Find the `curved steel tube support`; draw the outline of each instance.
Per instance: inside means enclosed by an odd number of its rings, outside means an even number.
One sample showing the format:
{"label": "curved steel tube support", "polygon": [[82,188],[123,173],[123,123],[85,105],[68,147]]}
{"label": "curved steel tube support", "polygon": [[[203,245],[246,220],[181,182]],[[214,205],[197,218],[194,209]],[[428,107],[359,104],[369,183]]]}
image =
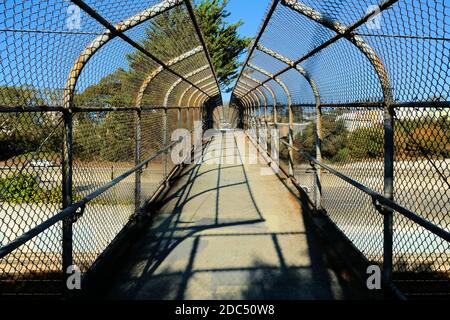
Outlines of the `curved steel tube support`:
{"label": "curved steel tube support", "polygon": [[[180,96],[178,104],[179,107],[182,107],[183,105],[183,100],[186,94],[193,88],[194,88],[193,85],[189,85],[182,93]],[[202,78],[202,79],[194,83],[197,85],[199,85],[203,82],[212,78],[214,77],[211,74],[210,76]]]}
{"label": "curved steel tube support", "polygon": [[[289,89],[283,81],[266,70],[255,65],[249,63],[247,66],[263,74],[277,82],[281,86],[285,93],[287,97],[287,106],[289,114],[289,131],[288,135],[289,145],[293,147],[293,122],[292,101],[292,97]],[[294,177],[294,163],[293,158],[294,160],[293,148],[289,148],[289,156],[288,173],[290,177]],[[277,116],[275,112],[276,108],[274,108],[274,122],[277,128]]]}
{"label": "curved steel tube support", "polygon": [[[143,97],[146,90],[150,84],[152,80],[158,76],[164,69],[161,65],[160,67],[159,67],[155,70],[146,78],[141,86],[137,96],[136,99],[136,106],[140,107],[141,106]],[[167,63],[167,66],[172,66],[189,58],[198,53],[203,51],[203,48],[200,46],[196,48],[179,56],[171,60]],[[206,66],[204,70],[205,70],[209,67],[207,66]]]}
{"label": "curved steel tube support", "polygon": [[[164,101],[164,107],[166,107],[168,106],[168,102],[170,95],[173,91],[183,80],[181,77],[180,79],[176,80],[168,90],[166,93]],[[202,67],[189,73],[190,74],[185,75],[186,78],[189,78],[199,73],[208,69],[209,67],[210,66],[206,65]]]}
{"label": "curved steel tube support", "polygon": [[[266,89],[270,94],[272,98],[273,102],[273,106],[274,110],[276,110],[277,100],[276,96],[270,85],[263,83],[260,81],[256,79],[245,74],[243,74],[242,77],[244,77],[256,83]],[[268,131],[269,127],[268,120],[268,113],[267,106],[265,109],[264,116],[266,128]]]}
{"label": "curved steel tube support", "polygon": [[[321,100],[318,87],[316,83],[309,74],[303,67],[298,64],[296,66],[295,62],[273,50],[258,44],[257,47],[258,50],[292,67],[300,73],[300,75],[304,77],[310,86],[315,98],[316,112],[315,138],[316,142],[316,159],[321,162],[322,160],[321,149],[322,151],[322,119]],[[314,202],[316,209],[320,209],[322,207],[321,186],[321,167],[315,166],[314,200]],[[293,145],[291,145],[291,149],[293,150]]]}
{"label": "curved steel tube support", "polygon": [[[323,14],[315,9],[308,6],[296,0],[281,0],[282,4],[287,7],[318,23],[327,28],[335,32],[350,41],[367,58],[374,68],[380,82],[383,94],[385,104],[390,107],[393,101],[393,97],[391,83],[388,72],[375,50],[365,41],[363,37],[350,32],[355,29],[355,26],[347,27],[339,22],[330,20]],[[385,8],[398,1],[391,0],[387,0],[378,7]],[[366,22],[374,13],[370,13],[360,20],[359,24]]]}
{"label": "curved steel tube support", "polygon": [[[260,111],[261,101],[259,95],[257,100],[258,102],[252,110],[252,117],[255,122],[256,129],[257,128],[259,128],[260,124],[260,118],[259,120],[260,115]],[[267,108],[267,96],[260,89],[256,89],[255,91],[257,95],[259,94],[262,98],[264,108]],[[253,87],[244,81],[241,80],[239,84],[239,85],[243,85],[247,87],[248,88],[252,89]],[[256,115],[256,108],[258,108],[258,115]]]}
{"label": "curved steel tube support", "polygon": [[[199,90],[195,90],[191,95],[188,101],[188,107],[194,107],[198,106],[197,104],[197,100],[204,94],[203,92]],[[202,90],[206,92],[209,86],[215,85],[217,83],[214,81],[201,86]],[[190,103],[192,99],[195,95],[196,96],[194,100],[192,106]]]}
{"label": "curved steel tube support", "polygon": [[[188,100],[187,108],[188,107],[194,106],[192,105],[194,104],[191,104],[192,99],[195,97],[196,97],[202,93],[198,90],[196,88],[190,96]],[[195,102],[195,99],[194,100]]]}

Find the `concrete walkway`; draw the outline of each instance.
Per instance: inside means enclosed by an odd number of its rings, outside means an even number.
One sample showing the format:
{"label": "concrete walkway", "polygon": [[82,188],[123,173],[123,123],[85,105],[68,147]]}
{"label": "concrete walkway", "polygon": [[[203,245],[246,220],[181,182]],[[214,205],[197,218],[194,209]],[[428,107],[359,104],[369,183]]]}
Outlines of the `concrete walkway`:
{"label": "concrete walkway", "polygon": [[244,149],[234,147],[248,141],[241,132],[236,132],[227,137],[216,136],[206,149],[205,163],[187,166],[167,197],[152,226],[128,254],[123,265],[119,267],[108,294],[108,298],[121,299],[322,299],[341,299],[347,297],[336,275],[327,267],[323,253],[317,239],[305,227],[300,204],[276,175],[262,175],[261,171],[270,168],[265,164],[249,164],[249,156],[244,154]]}

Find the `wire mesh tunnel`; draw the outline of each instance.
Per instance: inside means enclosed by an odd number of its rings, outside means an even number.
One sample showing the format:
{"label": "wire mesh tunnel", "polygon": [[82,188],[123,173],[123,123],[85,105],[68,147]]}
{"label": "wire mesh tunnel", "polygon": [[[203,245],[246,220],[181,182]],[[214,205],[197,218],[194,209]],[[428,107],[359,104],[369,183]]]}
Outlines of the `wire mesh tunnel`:
{"label": "wire mesh tunnel", "polygon": [[0,73],[0,245],[0,277],[2,293],[60,293],[60,279],[69,265],[77,265],[83,274],[89,269],[133,217],[138,215],[176,166],[167,154],[175,144],[170,135],[177,127],[192,130],[196,121],[211,127],[212,110],[221,103],[220,89],[191,2],[179,0],[149,1],[25,1],[7,0],[0,3],[0,45],[2,66]]}
{"label": "wire mesh tunnel", "polygon": [[0,5],[0,294],[60,294],[64,291],[66,270],[76,264],[84,276],[102,259],[127,228],[139,218],[178,167],[168,155],[182,140],[172,139],[171,134],[176,128],[184,128],[192,135],[198,122],[205,128],[226,129],[241,128],[271,156],[288,177],[303,190],[316,213],[329,219],[369,263],[382,265],[384,282],[410,296],[431,294],[450,295],[450,65],[450,5],[442,0],[403,0],[357,1],[273,0],[244,61],[229,103],[223,103],[219,84],[190,0],[105,0],[38,1],[5,0]]}
{"label": "wire mesh tunnel", "polygon": [[[446,1],[379,1],[377,6],[371,1],[320,1],[274,0],[250,49],[232,96],[232,105],[243,115],[239,125],[250,132],[270,154],[271,133],[275,128],[279,137],[279,165],[293,180],[307,191],[316,208],[321,209],[369,261],[383,265],[385,279],[391,280],[411,296],[433,292],[449,295],[450,220],[449,215],[450,177],[449,52],[449,7]],[[420,289],[411,284],[422,280]]]}

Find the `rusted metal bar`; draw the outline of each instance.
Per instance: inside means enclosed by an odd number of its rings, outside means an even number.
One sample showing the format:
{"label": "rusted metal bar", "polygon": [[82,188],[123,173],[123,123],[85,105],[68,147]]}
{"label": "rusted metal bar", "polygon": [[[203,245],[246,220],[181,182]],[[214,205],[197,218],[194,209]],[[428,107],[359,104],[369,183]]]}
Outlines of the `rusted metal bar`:
{"label": "rusted metal bar", "polygon": [[[155,79],[162,71],[163,73],[164,69],[161,65],[149,75],[143,82],[137,95],[136,101],[136,105],[139,106],[142,104],[142,100],[146,90],[154,78]],[[167,66],[170,67],[179,63],[193,56],[198,53],[203,52],[203,46],[199,46],[167,62]],[[209,67],[208,66],[204,66],[205,70]]]}
{"label": "rusted metal bar", "polygon": [[[142,111],[139,107],[135,112],[135,167],[141,162],[141,137],[142,139],[141,133],[141,129]],[[141,202],[141,170],[137,170],[135,173],[135,214],[140,214]]]}

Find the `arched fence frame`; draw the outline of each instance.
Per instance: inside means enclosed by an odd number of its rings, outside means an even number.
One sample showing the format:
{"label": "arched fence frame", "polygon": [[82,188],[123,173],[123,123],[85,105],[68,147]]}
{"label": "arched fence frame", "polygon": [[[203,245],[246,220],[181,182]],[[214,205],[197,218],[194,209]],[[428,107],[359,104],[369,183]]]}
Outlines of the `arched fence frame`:
{"label": "arched fence frame", "polygon": [[[370,6],[364,2],[354,6],[359,10],[366,9],[363,15],[349,6],[321,4],[306,0],[274,0],[269,7],[259,31],[250,48],[232,94],[232,105],[244,107],[243,129],[248,129],[254,115],[252,111],[255,107],[267,110],[266,103],[249,104],[248,99],[258,90],[264,87],[270,90],[274,100],[287,108],[289,130],[286,138],[279,141],[289,149],[287,168],[280,162],[280,167],[295,184],[308,192],[313,189],[311,202],[316,210],[326,212],[333,221],[368,259],[383,265],[383,282],[402,297],[396,286],[403,283],[393,281],[398,273],[411,272],[415,263],[432,263],[433,269],[445,273],[450,272],[449,259],[450,224],[434,219],[428,219],[404,198],[400,200],[395,198],[394,186],[404,184],[402,174],[408,174],[413,168],[404,169],[401,160],[395,159],[399,130],[408,131],[407,121],[427,122],[425,116],[416,120],[401,118],[396,110],[412,114],[417,110],[433,109],[436,114],[448,109],[449,103],[442,85],[442,79],[428,79],[431,75],[422,75],[441,99],[430,101],[395,101],[394,90],[401,91],[393,82],[391,71],[396,60],[392,61],[386,67],[386,57],[402,59],[398,56],[380,55],[372,44],[385,39],[410,39],[405,41],[429,41],[449,43],[449,36],[413,36],[401,34],[402,29],[407,30],[407,22],[401,21],[404,25],[396,27],[394,19],[401,20],[401,12],[414,15],[413,11],[422,9],[409,6],[398,0],[380,1],[377,6]],[[323,147],[331,137],[324,135],[324,114],[327,118],[327,127],[333,111],[340,114],[345,123],[349,123],[349,130],[361,131],[382,128],[382,192],[372,186],[371,178],[361,179],[355,178],[358,164],[351,160],[341,160],[343,166],[332,165],[323,158]],[[357,50],[349,56],[366,68],[367,63],[372,70],[366,72],[367,88],[377,79],[377,88],[372,91],[381,93],[380,99],[371,103],[372,97],[366,96],[367,102],[362,102],[358,95],[348,96],[347,101],[339,101],[340,91],[353,92],[345,86],[352,82],[348,80],[342,84],[335,83],[336,102],[329,102],[333,83],[326,87],[326,71],[317,68],[329,48],[336,48],[344,40]],[[377,224],[366,223],[365,227],[376,229],[374,235],[379,241],[356,238],[355,234],[342,221],[352,221],[337,210],[341,202],[331,198],[339,193],[329,194],[332,187],[329,174],[336,176],[346,184],[355,197],[361,192],[367,200],[353,199],[354,203],[364,203],[363,208],[382,215],[381,231]],[[408,258],[403,267],[400,263],[406,247],[420,247],[421,240],[413,240],[407,243],[399,239],[399,233],[395,234],[394,217],[397,217],[397,228],[405,228],[411,222],[427,232],[429,243],[440,247],[421,262]],[[294,144],[294,129],[295,115],[292,90],[301,79],[305,79],[314,97],[314,105],[309,102],[306,91],[295,92],[300,120],[296,125],[302,127],[303,111],[316,115],[306,120],[313,123],[314,154]],[[421,157],[425,157],[429,168],[434,171],[436,181],[443,179],[450,168],[435,157],[440,157],[438,149],[437,154],[427,154],[416,139],[413,143],[421,150]],[[293,165],[300,166],[298,156],[310,162],[313,173],[313,183],[309,186],[309,174],[296,174]],[[431,11],[430,15],[445,16],[445,9],[428,4],[421,4]],[[353,69],[348,65],[348,71],[334,76],[335,81],[355,77]],[[292,38],[292,44],[276,38],[276,34],[288,30]],[[369,28],[380,17],[384,18],[384,24],[376,32]],[[355,117],[369,117],[362,130],[357,128]],[[277,127],[277,102],[274,102],[274,127]],[[323,172],[327,173],[326,188],[323,187]],[[442,60],[438,62],[443,73],[446,68]],[[304,45],[306,49],[294,47],[303,40]],[[291,57],[299,50],[303,50],[298,58]],[[433,49],[431,45],[423,45],[424,51]],[[274,81],[282,87],[282,92],[274,87]],[[299,80],[292,75],[291,70],[297,71]],[[444,257],[437,262],[432,262],[435,256]],[[382,111],[382,121],[378,119],[378,110]],[[340,65],[346,66],[346,61],[335,61]],[[399,183],[394,181],[396,167]],[[338,16],[352,23],[340,22]],[[440,191],[440,199],[444,201],[445,195]],[[450,186],[440,181],[447,191]],[[361,91],[364,95],[364,84],[360,84]],[[309,36],[303,32],[318,32]],[[377,119],[371,119],[371,114],[377,114]],[[445,60],[445,54],[439,51],[440,56]],[[392,50],[401,51],[399,45]],[[322,90],[327,91],[325,100]],[[399,83],[400,79],[394,78],[395,83]],[[370,164],[359,164],[363,168]],[[446,139],[438,135],[436,139]],[[378,247],[382,251],[380,259]],[[408,137],[414,140],[411,132]],[[323,197],[331,199],[324,202]],[[422,25],[426,28],[427,20]]]}
{"label": "arched fence frame", "polygon": [[[54,118],[60,119],[55,127],[62,137],[61,156],[55,156],[55,176],[50,185],[61,193],[60,210],[53,209],[55,204],[37,203],[45,216],[16,222],[10,219],[11,225],[7,226],[8,237],[3,239],[0,248],[1,278],[26,282],[33,276],[33,269],[47,265],[48,270],[43,270],[43,283],[53,274],[65,282],[66,270],[76,263],[84,275],[96,268],[99,261],[108,250],[112,250],[118,238],[132,222],[144,215],[150,203],[168,186],[168,182],[180,165],[171,163],[168,154],[180,141],[170,141],[170,130],[183,127],[182,114],[186,115],[186,125],[191,129],[191,121],[201,121],[208,126],[203,109],[221,106],[221,91],[191,0],[158,0],[130,2],[129,7],[117,12],[118,7],[108,7],[94,1],[73,0],[63,4],[35,3],[18,15],[8,3],[1,5],[0,9],[7,22],[0,24],[1,31],[8,35],[8,44],[13,35],[52,37],[73,37],[80,40],[66,50],[67,54],[57,58],[62,60],[61,68],[43,47],[41,54],[53,68],[32,65],[25,56],[28,49],[19,41],[12,41],[5,58],[9,64],[0,73],[0,78],[9,80],[8,86],[0,92],[0,113],[2,125],[17,117],[23,117],[34,123],[37,115],[49,123]],[[102,181],[93,183],[94,187],[86,187],[89,192],[80,191],[80,179],[95,179],[83,173],[95,164],[85,164],[74,155],[82,146],[89,152],[98,146],[93,144],[83,146],[81,141],[93,141],[88,137],[79,137],[81,122],[98,127],[107,117],[127,135],[114,137],[119,151],[126,145],[133,148],[133,154],[128,154],[124,169],[111,167],[111,179],[102,178],[100,173],[90,174]],[[106,72],[117,65],[119,76],[128,71],[130,99],[112,103],[99,103],[89,100],[80,103],[82,95],[97,89],[99,101],[108,95],[113,95],[115,91],[105,92],[98,89],[111,75]],[[160,27],[163,14],[177,22],[166,30],[167,37],[161,45],[171,46],[170,40],[181,52],[153,52],[150,48],[153,44],[146,43],[145,33]],[[73,31],[58,20],[53,23],[52,14],[78,12],[81,22],[94,31]],[[118,203],[116,215],[99,212],[104,218],[92,218],[99,203],[114,201],[108,195],[112,192],[122,192],[124,205]],[[31,169],[29,160],[23,164],[19,161],[17,170],[11,168],[10,184],[20,179],[21,174],[32,171],[44,174],[51,169],[41,168]],[[65,85],[57,80],[66,67],[72,53],[82,46],[66,77]],[[155,167],[162,165],[160,180],[150,189],[147,182],[152,171],[149,167]],[[2,216],[7,217],[16,210],[29,210],[25,202],[1,209]],[[98,230],[98,244],[84,229],[98,227],[88,224],[93,222],[106,228]],[[145,63],[135,66],[132,74],[125,55],[132,54]],[[62,94],[54,98],[38,98],[45,95],[45,86],[57,88]],[[118,59],[118,54],[111,52],[112,61],[102,60],[104,52],[125,48],[127,52]],[[36,253],[36,261],[26,262],[23,251]],[[43,250],[34,244],[46,238],[48,250]],[[48,12],[44,18],[34,19],[34,11]],[[20,75],[13,72],[14,67],[26,71]],[[25,89],[34,80],[36,89]],[[62,29],[48,31],[43,25]],[[37,94],[30,97],[25,96],[26,90]],[[183,33],[191,34],[191,38],[183,40]],[[14,50],[24,52],[22,57],[14,54]],[[2,198],[10,189],[1,189]],[[40,147],[49,143],[47,137],[42,142]],[[27,127],[14,128],[19,133]],[[36,23],[32,31],[27,24]],[[133,188],[125,187],[132,181]],[[116,155],[108,153],[109,157],[114,159]],[[19,95],[18,103],[12,99]],[[93,38],[83,46],[83,41]],[[114,132],[104,131],[113,136]],[[34,283],[39,286],[39,278]],[[60,174],[60,182],[56,177]]]}

